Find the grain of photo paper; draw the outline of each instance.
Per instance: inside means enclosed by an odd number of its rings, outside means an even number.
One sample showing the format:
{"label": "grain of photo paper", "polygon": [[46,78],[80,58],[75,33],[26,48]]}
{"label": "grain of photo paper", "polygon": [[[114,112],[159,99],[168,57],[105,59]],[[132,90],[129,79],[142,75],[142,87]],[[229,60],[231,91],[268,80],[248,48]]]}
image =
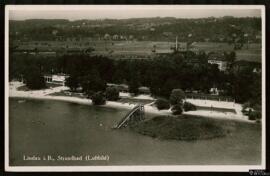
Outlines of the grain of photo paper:
{"label": "grain of photo paper", "polygon": [[96,5],[7,5],[5,13],[5,128],[5,171],[21,172],[76,171],[178,171],[228,171],[239,172],[265,168],[265,7],[258,5]]}

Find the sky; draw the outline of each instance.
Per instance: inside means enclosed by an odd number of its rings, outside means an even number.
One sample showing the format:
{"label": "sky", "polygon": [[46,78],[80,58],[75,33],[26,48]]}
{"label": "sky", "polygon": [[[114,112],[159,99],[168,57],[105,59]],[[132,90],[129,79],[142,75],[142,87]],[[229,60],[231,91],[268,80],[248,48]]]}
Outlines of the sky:
{"label": "sky", "polygon": [[28,6],[11,8],[9,12],[9,19],[15,20],[36,19],[66,19],[70,20],[89,19],[122,19],[133,18],[156,17],[165,17],[188,18],[194,18],[217,17],[229,16],[240,17],[261,17],[261,9],[255,8],[244,6],[245,7],[240,6],[240,9],[235,6],[233,8],[227,7],[225,8],[221,6],[196,7],[184,6],[167,5],[167,6],[154,5],[148,6],[119,6],[113,5],[99,6],[95,6],[52,6],[48,8],[48,6]]}

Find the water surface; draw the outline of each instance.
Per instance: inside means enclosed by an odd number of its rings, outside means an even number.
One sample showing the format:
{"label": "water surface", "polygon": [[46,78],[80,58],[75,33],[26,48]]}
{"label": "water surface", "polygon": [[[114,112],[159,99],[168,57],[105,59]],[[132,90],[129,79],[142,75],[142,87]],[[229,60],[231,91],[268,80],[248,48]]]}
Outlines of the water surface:
{"label": "water surface", "polygon": [[[221,138],[188,142],[186,141],[172,141],[156,139],[138,134],[127,129],[121,130],[115,130],[111,128],[116,123],[129,111],[123,109],[105,108],[58,101],[44,100],[26,100],[25,102],[17,101],[21,99],[10,98],[10,115],[9,119],[10,141],[10,166],[25,166],[70,165],[174,165],[196,165],[211,164],[224,165],[222,164],[237,165],[260,164],[261,158],[261,129],[259,124],[236,123],[235,127],[236,129],[231,135]],[[33,156],[33,155],[42,157],[50,155],[55,158],[58,156],[82,156],[109,155],[109,161],[51,161],[43,160],[39,161],[23,160],[23,156]]]}

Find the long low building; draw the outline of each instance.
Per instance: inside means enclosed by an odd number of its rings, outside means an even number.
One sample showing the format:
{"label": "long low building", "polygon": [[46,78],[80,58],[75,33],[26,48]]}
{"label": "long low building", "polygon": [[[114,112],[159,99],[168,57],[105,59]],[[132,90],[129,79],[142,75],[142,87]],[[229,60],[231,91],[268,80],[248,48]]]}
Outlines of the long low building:
{"label": "long low building", "polygon": [[46,83],[50,83],[54,84],[63,85],[64,87],[67,77],[68,79],[69,75],[62,73],[58,73],[60,74],[50,74],[44,75],[44,80],[45,78]]}

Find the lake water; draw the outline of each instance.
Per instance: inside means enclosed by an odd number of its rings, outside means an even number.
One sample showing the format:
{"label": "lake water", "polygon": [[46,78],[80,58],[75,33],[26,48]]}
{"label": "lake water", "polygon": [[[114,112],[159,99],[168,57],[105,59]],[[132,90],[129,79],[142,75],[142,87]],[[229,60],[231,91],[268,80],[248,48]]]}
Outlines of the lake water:
{"label": "lake water", "polygon": [[[231,135],[221,138],[188,142],[186,141],[172,141],[156,139],[146,136],[141,135],[127,129],[117,130],[110,128],[128,112],[127,110],[82,105],[58,101],[42,100],[27,100],[24,102],[18,101],[21,99],[10,98],[10,115],[9,119],[10,141],[10,166],[31,166],[64,165],[192,165],[215,164],[219,165],[224,164],[235,165],[260,164],[261,160],[261,129],[259,124],[236,123],[236,129]],[[100,156],[104,155],[109,156],[109,160],[105,161],[55,161],[42,160],[38,161],[24,160],[24,156],[32,156],[41,157],[50,155],[54,158],[61,156]]]}

